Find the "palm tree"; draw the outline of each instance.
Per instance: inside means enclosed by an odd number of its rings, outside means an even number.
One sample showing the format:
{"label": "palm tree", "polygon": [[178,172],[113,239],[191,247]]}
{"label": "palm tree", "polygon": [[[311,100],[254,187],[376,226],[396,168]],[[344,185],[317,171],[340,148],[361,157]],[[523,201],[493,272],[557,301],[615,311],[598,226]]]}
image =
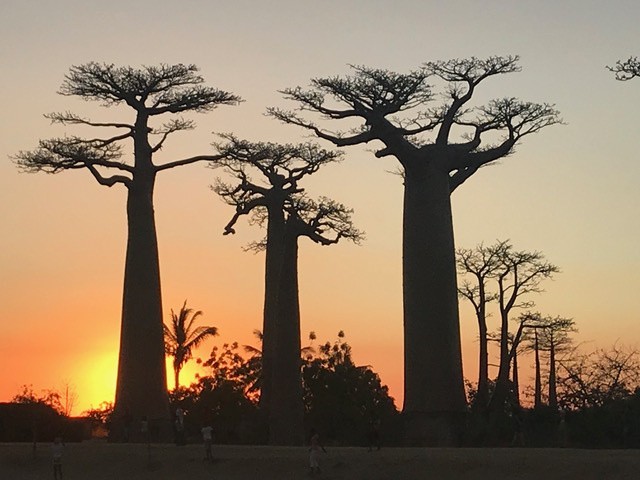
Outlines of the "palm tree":
{"label": "palm tree", "polygon": [[170,326],[164,325],[165,352],[174,358],[173,363],[175,384],[173,385],[176,390],[179,386],[179,375],[182,368],[188,360],[192,359],[192,349],[198,347],[207,337],[216,336],[218,332],[216,327],[204,326],[194,327],[196,320],[204,313],[200,311],[193,312],[193,309],[186,307],[186,300],[177,315],[171,309],[171,322]]}

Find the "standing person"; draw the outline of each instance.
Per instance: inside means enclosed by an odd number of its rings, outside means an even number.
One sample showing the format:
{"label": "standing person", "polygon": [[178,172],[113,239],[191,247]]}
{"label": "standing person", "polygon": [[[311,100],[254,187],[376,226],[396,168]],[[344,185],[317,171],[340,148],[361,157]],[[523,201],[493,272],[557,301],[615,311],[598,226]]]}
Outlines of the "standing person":
{"label": "standing person", "polygon": [[140,431],[144,440],[148,443],[149,443],[149,424],[147,416],[146,415],[142,417],[140,425]]}
{"label": "standing person", "polygon": [[64,448],[61,437],[57,436],[59,437],[55,437],[54,442],[52,446],[53,468],[54,480],[62,480],[62,459]]}
{"label": "standing person", "polygon": [[378,451],[381,447],[380,430],[380,420],[375,419],[371,422],[369,431],[368,436],[368,442],[369,444],[368,451],[371,452],[375,446]]}
{"label": "standing person", "polygon": [[512,441],[512,446],[517,447],[525,447],[524,424],[524,420],[522,414],[522,410],[516,407],[512,413],[512,419],[514,435]]}
{"label": "standing person", "polygon": [[129,442],[130,440],[131,429],[131,425],[133,421],[133,417],[128,407],[127,407],[122,417],[123,421],[123,436],[124,442]]}
{"label": "standing person", "polygon": [[313,427],[310,433],[310,446],[309,450],[310,454],[310,474],[320,473],[319,458],[319,454],[321,449],[324,453],[327,453],[326,450],[320,441],[320,436]]}
{"label": "standing person", "polygon": [[[566,420],[566,413],[562,408],[559,413],[560,418],[557,431],[558,441],[558,446],[563,448],[567,447],[568,441],[568,434]],[[625,424],[625,427],[627,428]]]}
{"label": "standing person", "polygon": [[205,450],[205,460],[213,462],[212,449],[212,436],[213,428],[208,424],[202,427],[201,431],[203,438]]}
{"label": "standing person", "polygon": [[176,445],[185,445],[186,443],[184,427],[184,411],[179,405],[175,412],[176,441]]}

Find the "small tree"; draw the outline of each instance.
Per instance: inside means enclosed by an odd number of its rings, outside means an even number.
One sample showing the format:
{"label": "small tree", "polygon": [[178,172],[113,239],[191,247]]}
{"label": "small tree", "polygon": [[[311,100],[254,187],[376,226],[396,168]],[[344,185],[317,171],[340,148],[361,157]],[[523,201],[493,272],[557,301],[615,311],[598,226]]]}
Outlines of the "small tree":
{"label": "small tree", "polygon": [[62,397],[60,393],[51,389],[42,390],[40,394],[37,394],[33,389],[33,385],[23,385],[20,392],[13,396],[11,403],[30,404],[40,404],[49,407],[60,415],[65,415],[62,403]]}
{"label": "small tree", "polygon": [[[266,239],[251,246],[255,249],[266,251],[265,290],[260,408],[268,424],[268,441],[272,444],[301,444],[303,440],[303,410],[300,371],[300,318],[298,288],[298,239],[303,236],[320,245],[332,245],[345,238],[358,243],[363,234],[353,227],[350,210],[343,205],[326,198],[315,201],[304,195],[299,183],[302,178],[315,172],[323,165],[336,161],[340,157],[337,153],[321,149],[314,144],[282,145],[271,143],[251,143],[227,134],[226,143],[216,145],[223,158],[213,165],[225,169],[238,183],[228,184],[218,181],[214,188],[227,204],[236,207],[236,212],[225,228],[225,234],[234,233],[237,220],[243,215],[252,214],[254,223],[266,227]],[[252,173],[258,173],[258,181],[251,178]]]}
{"label": "small tree", "polygon": [[173,356],[174,382],[174,388],[179,389],[179,374],[186,362],[192,358],[192,350],[197,347],[206,339],[217,335],[217,328],[209,326],[195,326],[196,320],[204,313],[199,310],[195,312],[190,308],[186,308],[186,299],[178,314],[171,310],[171,321],[169,325],[163,325],[164,329],[165,349],[167,355]]}
{"label": "small tree", "polygon": [[[495,56],[484,59],[475,58],[428,62],[420,69],[404,74],[354,65],[352,75],[312,79],[310,89],[288,88],[281,92],[299,105],[297,112],[271,108],[269,113],[284,122],[302,127],[339,147],[344,147],[375,142],[382,145],[375,152],[376,157],[395,157],[401,165],[404,182],[403,240],[403,282],[405,369],[404,413],[406,420],[406,441],[413,444],[453,444],[458,442],[464,420],[466,404],[462,371],[457,296],[455,252],[450,194],[482,167],[512,153],[517,143],[525,137],[561,121],[552,105],[526,102],[513,98],[492,99],[487,105],[473,107],[470,102],[480,84],[491,77],[519,71],[518,56]],[[344,131],[335,133],[307,118],[307,112],[312,112],[325,119],[349,123]],[[444,83],[442,94],[438,94],[432,81]]]}
{"label": "small tree", "polygon": [[195,435],[199,435],[203,425],[210,424],[215,427],[217,443],[245,443],[255,441],[254,431],[250,427],[255,419],[256,405],[256,397],[251,388],[257,374],[256,364],[251,358],[247,359],[242,355],[238,343],[234,342],[213,347],[209,357],[202,362],[205,374],[198,376],[197,380],[188,387],[183,387],[173,391],[171,395],[171,401],[174,408],[179,405],[185,412],[185,429]]}
{"label": "small tree", "polygon": [[331,441],[352,445],[364,444],[372,424],[379,422],[387,432],[392,431],[398,413],[393,400],[389,395],[388,388],[370,366],[358,366],[353,362],[351,346],[344,340],[344,332],[340,331],[335,342],[328,342],[318,347],[316,355],[309,355],[305,360],[303,370],[304,395],[307,427],[321,429],[323,437]]}
{"label": "small tree", "polygon": [[[125,266],[119,361],[115,401],[116,419],[131,416],[138,420],[144,416],[164,424],[163,432],[165,439],[169,434],[169,414],[164,356],[163,323],[158,251],[153,200],[156,174],[176,167],[216,158],[210,155],[199,155],[156,164],[153,158],[171,134],[194,128],[194,122],[174,115],[186,112],[208,112],[220,105],[234,105],[240,98],[228,92],[205,86],[196,66],[179,64],[175,65],[145,66],[139,69],[92,62],[70,68],[58,93],[101,103],[107,107],[124,105],[132,110],[133,122],[95,122],[69,112],[45,115],[53,122],[64,125],[89,127],[112,132],[96,138],[69,136],[40,141],[37,150],[20,152],[14,157],[18,167],[27,172],[57,173],[68,170],[86,170],[103,186],[123,185],[127,192],[127,225],[128,231]],[[123,151],[122,142],[128,141],[133,148],[133,162],[121,161]],[[155,118],[171,116],[164,124],[152,125]],[[115,428],[114,439],[123,435]]]}
{"label": "small tree", "polygon": [[627,398],[640,388],[640,354],[636,348],[615,344],[608,349],[602,348],[586,354],[575,351],[574,353],[561,361],[558,377],[558,402],[560,407],[571,410],[583,409],[605,406],[619,400]]}

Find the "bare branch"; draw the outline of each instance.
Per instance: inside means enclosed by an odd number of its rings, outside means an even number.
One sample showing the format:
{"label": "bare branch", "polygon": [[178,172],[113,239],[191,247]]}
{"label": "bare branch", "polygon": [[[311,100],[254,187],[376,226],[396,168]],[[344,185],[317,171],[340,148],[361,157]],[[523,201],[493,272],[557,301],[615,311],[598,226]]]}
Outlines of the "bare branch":
{"label": "bare branch", "polygon": [[298,189],[297,182],[303,177],[314,173],[323,165],[339,161],[342,153],[323,149],[314,143],[288,144],[279,144],[268,142],[251,142],[239,139],[230,133],[221,136],[227,142],[214,144],[220,155],[227,161],[220,161],[216,163],[226,166],[234,175],[245,177],[244,170],[246,166],[258,169],[267,180],[269,185],[285,191],[289,194]]}
{"label": "bare branch", "polygon": [[48,119],[53,123],[58,123],[64,125],[83,125],[95,127],[124,128],[134,131],[134,125],[124,123],[108,122],[94,122],[79,116],[70,112],[60,113],[53,112],[55,113],[45,114],[44,117]]}
{"label": "bare branch", "polygon": [[[523,137],[536,132],[545,127],[562,122],[558,112],[552,105],[523,102],[513,98],[506,98],[493,101],[477,110],[481,113],[475,121],[467,122],[456,120],[458,124],[475,127],[474,137],[466,144],[453,145],[452,159],[449,164],[451,170],[450,187],[451,193],[481,167],[509,155],[518,141]],[[506,137],[500,144],[482,149],[478,149],[481,134],[491,130],[505,129]]]}
{"label": "bare branch", "polygon": [[235,229],[233,228],[237,222],[240,216],[250,213],[253,209],[266,206],[266,202],[264,198],[253,198],[245,202],[239,203],[236,206],[236,211],[231,219],[224,228],[223,235],[235,234]]}
{"label": "bare branch", "polygon": [[288,207],[289,221],[296,223],[297,232],[301,236],[305,236],[314,242],[325,246],[337,243],[344,238],[359,244],[364,238],[364,233],[354,227],[351,217],[353,210],[347,208],[342,204],[322,196],[317,202],[305,196],[300,195],[295,197]]}
{"label": "bare branch", "polygon": [[152,147],[152,152],[154,153],[161,149],[165,141],[169,135],[178,131],[190,130],[194,128],[195,126],[194,122],[189,120],[181,119],[173,119],[166,123],[160,128],[152,131],[151,133],[155,135],[161,135],[161,138],[156,145]]}
{"label": "bare branch", "polygon": [[30,152],[21,151],[13,157],[15,162],[21,170],[31,173],[37,172],[58,173],[63,170],[84,168],[90,165],[119,169],[133,174],[133,167],[117,161],[121,156],[121,150],[119,146],[110,143],[102,145],[74,137],[58,138],[47,140],[41,140],[37,149]]}
{"label": "bare branch", "polygon": [[[374,139],[380,139],[380,134],[375,131],[374,125],[379,124],[387,116],[415,108],[424,104],[432,99],[431,87],[425,83],[426,74],[421,71],[402,74],[360,66],[351,66],[355,73],[351,76],[341,77],[315,78],[312,82],[310,90],[304,90],[299,87],[282,90],[285,98],[298,102],[300,112],[309,111],[316,112],[329,119],[339,119],[359,117],[365,121],[357,135],[349,135],[345,133],[330,133],[320,128],[312,122],[306,120],[297,113],[273,108],[268,109],[268,114],[286,123],[293,124],[312,131],[318,137],[327,140],[340,147],[366,143]],[[395,128],[402,135],[414,135],[435,128],[424,113],[418,112],[410,119],[394,118],[383,123],[386,130]],[[327,97],[341,105],[345,105],[344,110],[325,107]],[[393,123],[399,122],[400,126]]]}
{"label": "bare branch", "polygon": [[633,56],[625,61],[617,61],[615,67],[605,67],[610,71],[615,73],[615,78],[620,81],[626,81],[632,79],[636,77],[640,77],[640,61],[637,57]]}
{"label": "bare branch", "polygon": [[472,97],[476,86],[485,79],[491,76],[520,71],[518,64],[519,56],[493,56],[486,59],[479,59],[475,57],[464,59],[454,59],[445,61],[429,62],[424,65],[425,72],[429,75],[434,75],[449,83],[449,88],[448,92],[452,102],[445,107],[442,123],[435,143],[445,146],[449,141],[451,129],[462,108]]}
{"label": "bare branch", "polygon": [[156,171],[161,171],[165,170],[179,166],[186,165],[194,163],[203,161],[214,162],[220,159],[222,157],[219,155],[199,155],[179,160],[168,162],[168,163],[156,166]]}
{"label": "bare branch", "polygon": [[[189,110],[202,112],[210,110],[221,104],[237,104],[241,99],[233,94],[213,88],[202,86],[203,78],[197,74],[198,68],[194,65],[176,65],[144,66],[138,69],[131,67],[117,67],[112,64],[102,64],[91,62],[86,64],[71,67],[59,91],[63,95],[76,95],[88,100],[97,100],[108,106],[124,102],[139,111],[145,111],[150,115],[159,115],[165,113],[178,113]],[[148,101],[150,106],[145,105]]]}
{"label": "bare branch", "polygon": [[127,187],[131,187],[131,179],[127,177],[120,175],[114,175],[107,177],[102,176],[94,166],[88,163],[87,167],[96,180],[102,185],[109,187],[111,187],[117,183],[123,184]]}
{"label": "bare branch", "polygon": [[364,131],[356,135],[347,136],[343,133],[333,133],[322,130],[313,123],[305,120],[294,112],[282,110],[277,108],[267,108],[267,114],[285,123],[299,126],[312,131],[318,137],[328,141],[339,147],[350,146],[368,142],[376,138],[368,131]]}

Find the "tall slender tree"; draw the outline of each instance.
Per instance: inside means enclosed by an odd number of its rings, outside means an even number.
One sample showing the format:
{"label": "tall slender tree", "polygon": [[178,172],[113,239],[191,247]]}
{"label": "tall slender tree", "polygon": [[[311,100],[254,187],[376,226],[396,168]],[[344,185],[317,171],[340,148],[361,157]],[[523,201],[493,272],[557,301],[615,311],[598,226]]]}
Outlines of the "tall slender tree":
{"label": "tall slender tree", "polygon": [[[285,97],[298,103],[298,112],[271,108],[269,113],[284,122],[302,127],[339,147],[378,142],[383,146],[376,151],[376,157],[393,156],[401,163],[404,182],[403,244],[403,278],[405,381],[403,410],[406,421],[405,434],[407,442],[413,444],[456,444],[462,427],[466,403],[463,381],[457,299],[456,266],[450,194],[481,167],[509,155],[521,139],[559,121],[558,113],[552,105],[524,102],[511,97],[493,100],[483,106],[470,107],[472,98],[480,83],[494,76],[520,71],[517,56],[495,57],[484,59],[475,58],[428,62],[418,70],[405,74],[361,66],[353,66],[353,75],[312,79],[310,89],[290,88],[282,91]],[[306,117],[307,112],[319,113],[322,118],[336,121],[345,120],[349,124],[343,133],[334,133]],[[444,95],[438,95],[431,83],[431,79],[444,82]],[[432,105],[440,97],[445,102]]]}
{"label": "tall slender tree", "polygon": [[[140,68],[124,67],[92,62],[71,67],[58,92],[63,95],[79,97],[84,100],[101,102],[105,106],[125,106],[132,110],[132,122],[103,122],[93,121],[69,112],[48,114],[48,118],[54,123],[70,126],[92,127],[110,133],[94,138],[68,136],[40,141],[37,150],[19,152],[15,157],[16,164],[26,172],[58,173],[62,171],[83,169],[89,172],[100,185],[110,187],[117,185],[125,187],[127,194],[127,237],[119,360],[112,434],[116,439],[123,432],[117,421],[125,416],[135,421],[144,416],[157,423],[163,437],[169,434],[169,414],[164,354],[162,309],[158,249],[153,203],[156,174],[172,168],[218,157],[210,155],[197,155],[156,165],[154,157],[171,134],[194,128],[193,121],[174,116],[185,112],[208,112],[220,105],[234,105],[241,99],[231,93],[206,86],[195,65],[174,65],[144,66]],[[123,142],[129,142],[133,149],[132,162],[123,161]],[[170,117],[164,124],[153,124],[157,117]]]}
{"label": "tall slender tree", "polygon": [[179,376],[182,369],[186,362],[192,358],[192,353],[193,349],[198,347],[203,341],[218,334],[217,328],[209,326],[195,326],[197,319],[204,314],[199,310],[195,312],[190,308],[186,307],[186,299],[183,305],[177,314],[171,309],[171,319],[170,323],[163,326],[164,331],[165,347],[166,354],[173,356],[174,384],[174,388],[178,389],[180,385],[179,380]]}
{"label": "tall slender tree", "polygon": [[[252,143],[227,135],[226,143],[216,145],[223,158],[213,165],[222,167],[239,182],[230,185],[219,180],[213,189],[230,205],[236,207],[236,212],[225,228],[225,234],[233,233],[236,222],[242,215],[253,214],[253,221],[266,228],[266,238],[252,247],[266,250],[261,394],[260,407],[268,426],[268,440],[270,444],[301,444],[303,439],[303,409],[301,384],[300,335],[300,313],[298,291],[298,238],[305,237],[320,245],[331,245],[345,238],[357,242],[363,235],[352,226],[351,211],[339,203],[323,198],[316,202],[305,196],[299,182],[303,177],[315,173],[321,166],[338,160],[339,153],[324,150],[310,143],[298,145],[282,145],[271,143]],[[253,181],[250,172],[257,172],[260,179]]]}
{"label": "tall slender tree", "polygon": [[575,320],[558,316],[555,317],[547,316],[541,318],[540,325],[543,327],[539,329],[540,335],[538,348],[542,351],[547,353],[548,357],[548,404],[550,408],[557,409],[558,405],[557,384],[557,371],[558,355],[570,351],[573,341],[571,334],[576,332]]}
{"label": "tall slender tree", "polygon": [[500,242],[496,245],[488,247],[481,244],[472,249],[459,248],[456,253],[458,273],[464,277],[458,289],[459,296],[466,299],[472,304],[478,325],[479,361],[479,370],[477,390],[472,407],[479,411],[484,411],[488,405],[489,397],[489,365],[488,344],[487,307],[489,303],[497,299],[497,295],[489,289],[489,283],[499,265],[498,254],[504,242]]}
{"label": "tall slender tree", "polygon": [[[513,406],[520,406],[519,393],[518,355],[524,350],[523,342],[528,341],[530,327],[536,319],[535,314],[528,312],[524,312],[511,322],[517,325],[515,329],[507,331],[507,352],[506,361],[508,361],[509,365],[506,381],[499,378],[501,363],[498,364],[499,370],[498,378],[496,380],[496,388],[499,380],[503,382],[504,389],[505,393],[499,404],[493,399],[496,394],[495,388],[489,404],[495,412],[496,408],[501,408],[501,413],[506,412],[507,402]],[[495,331],[488,334],[489,341],[497,343],[501,348],[504,337],[504,331],[502,326]],[[509,373],[511,373],[511,381],[509,378]]]}
{"label": "tall slender tree", "polygon": [[[509,319],[514,309],[528,309],[533,307],[534,303],[527,295],[542,292],[541,284],[543,280],[551,278],[560,270],[557,266],[547,261],[541,252],[516,251],[511,244],[507,242],[500,251],[500,265],[495,274],[498,290],[498,301],[500,316],[500,354],[499,369],[494,392],[489,405],[491,411],[501,413],[509,391],[509,375],[514,353],[513,346],[509,344]],[[535,314],[525,313],[520,318],[518,330],[522,331],[528,323],[537,321]]]}

